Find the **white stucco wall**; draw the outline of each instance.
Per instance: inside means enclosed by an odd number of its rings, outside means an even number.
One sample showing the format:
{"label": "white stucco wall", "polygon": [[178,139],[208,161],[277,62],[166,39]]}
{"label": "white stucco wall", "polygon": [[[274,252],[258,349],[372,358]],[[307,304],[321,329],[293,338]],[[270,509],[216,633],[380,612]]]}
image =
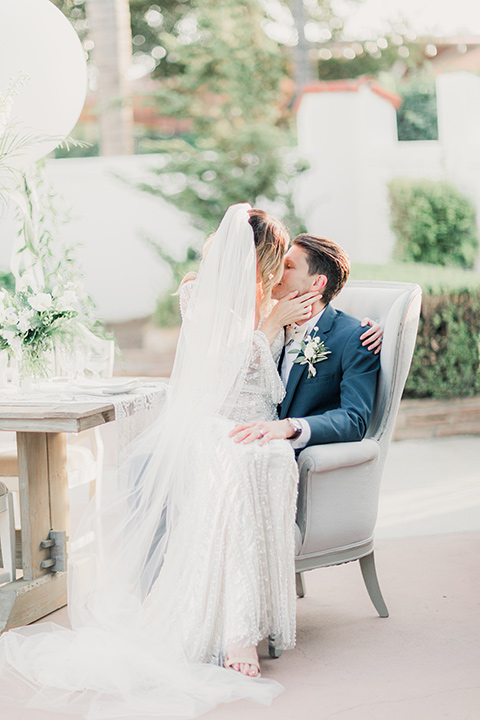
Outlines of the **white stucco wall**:
{"label": "white stucco wall", "polygon": [[[159,294],[169,286],[170,274],[143,238],[147,236],[161,241],[164,248],[174,256],[182,258],[187,247],[192,244],[201,244],[201,234],[190,225],[187,219],[172,206],[162,200],[135,189],[131,183],[146,178],[149,168],[156,162],[156,156],[142,156],[51,160],[47,162],[47,172],[53,186],[60,191],[71,208],[75,219],[64,228],[65,238],[78,244],[77,255],[83,273],[86,288],[96,301],[100,317],[106,321],[121,321],[150,315]],[[12,218],[0,218],[0,267],[8,270],[15,227]],[[116,175],[132,182],[119,180]]]}
{"label": "white stucco wall", "polygon": [[[391,259],[395,237],[390,229],[387,181],[397,176],[451,180],[475,202],[480,222],[480,78],[464,72],[438,76],[437,84],[440,141],[399,143],[396,139],[396,112],[389,101],[375,94],[365,85],[356,92],[306,93],[298,110],[298,154],[310,161],[312,167],[301,179],[296,196],[298,210],[306,219],[309,232],[330,237],[346,248],[353,260],[382,263]],[[121,321],[149,315],[159,294],[168,288],[170,274],[143,239],[145,235],[160,241],[171,254],[181,258],[189,244],[200,246],[202,237],[172,205],[133,188],[131,182],[146,179],[149,170],[158,160],[158,155],[128,157],[51,160],[46,164],[50,179],[64,196],[76,219],[64,228],[66,238],[78,245],[77,254],[86,287],[96,301],[100,317],[107,321]],[[1,216],[0,221],[0,268],[8,270],[15,229],[13,219]],[[116,175],[131,181],[123,182]]]}
{"label": "white stucco wall", "polygon": [[306,93],[301,101],[297,119],[299,155],[310,161],[311,168],[300,180],[296,196],[298,209],[305,218],[309,232],[330,237],[347,249],[352,260],[381,264],[391,259],[395,240],[390,224],[387,184],[390,179],[400,176],[449,180],[470,197],[476,206],[480,227],[480,77],[463,72],[440,75],[437,80],[439,141],[397,142],[396,113],[391,102],[375,94],[365,84],[356,92]]}

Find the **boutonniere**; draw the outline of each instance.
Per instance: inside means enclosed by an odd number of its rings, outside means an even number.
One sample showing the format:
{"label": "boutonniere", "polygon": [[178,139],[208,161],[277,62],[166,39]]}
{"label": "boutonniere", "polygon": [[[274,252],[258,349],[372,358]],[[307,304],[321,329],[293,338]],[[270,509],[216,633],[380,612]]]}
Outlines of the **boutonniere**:
{"label": "boutonniere", "polygon": [[[322,340],[317,336],[313,337],[309,334],[301,343],[301,350],[293,362],[300,365],[308,364],[308,378],[310,379],[316,375],[316,371],[315,364],[327,359],[331,351],[327,348]],[[290,350],[289,353],[297,353],[297,350]],[[314,330],[315,332],[319,329],[315,326]]]}

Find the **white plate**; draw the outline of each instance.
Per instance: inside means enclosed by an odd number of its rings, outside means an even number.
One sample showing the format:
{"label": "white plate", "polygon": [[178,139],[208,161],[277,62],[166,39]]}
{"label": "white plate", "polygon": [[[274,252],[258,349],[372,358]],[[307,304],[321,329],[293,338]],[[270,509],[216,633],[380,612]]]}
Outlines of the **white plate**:
{"label": "white plate", "polygon": [[77,381],[69,386],[69,390],[77,393],[103,396],[104,395],[111,395],[127,393],[137,388],[141,385],[141,381],[138,379],[121,380],[117,378],[108,378],[110,379],[88,380]]}

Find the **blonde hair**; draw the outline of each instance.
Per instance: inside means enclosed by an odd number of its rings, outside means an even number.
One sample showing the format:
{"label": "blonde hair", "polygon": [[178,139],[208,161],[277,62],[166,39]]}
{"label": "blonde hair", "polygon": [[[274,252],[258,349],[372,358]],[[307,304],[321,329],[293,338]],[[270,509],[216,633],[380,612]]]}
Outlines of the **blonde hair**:
{"label": "blonde hair", "polygon": [[262,297],[260,309],[260,314],[264,313],[270,302],[273,288],[281,279],[283,272],[283,259],[289,243],[289,236],[288,232],[283,224],[262,210],[255,208],[249,211],[249,222],[253,229],[257,260],[257,269],[260,276],[262,292]]}
{"label": "blonde hair", "polygon": [[[262,292],[262,297],[260,310],[261,315],[269,305],[273,288],[281,279],[283,272],[283,259],[290,240],[288,232],[283,224],[262,210],[254,208],[248,211],[250,224],[253,230],[257,261],[257,269],[260,276]],[[206,256],[214,236],[212,233],[206,240],[202,250],[202,258]],[[197,277],[197,272],[189,272],[182,279],[179,290],[183,285]]]}

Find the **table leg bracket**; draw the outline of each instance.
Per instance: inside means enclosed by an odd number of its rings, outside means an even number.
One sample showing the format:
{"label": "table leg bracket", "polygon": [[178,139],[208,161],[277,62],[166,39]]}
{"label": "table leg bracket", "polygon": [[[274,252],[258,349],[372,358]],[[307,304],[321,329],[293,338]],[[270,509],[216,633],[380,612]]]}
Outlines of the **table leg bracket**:
{"label": "table leg bracket", "polygon": [[41,542],[41,548],[51,548],[50,557],[40,563],[43,569],[49,569],[53,572],[65,572],[67,568],[67,536],[65,531],[57,531],[51,530],[49,533],[48,539]]}

